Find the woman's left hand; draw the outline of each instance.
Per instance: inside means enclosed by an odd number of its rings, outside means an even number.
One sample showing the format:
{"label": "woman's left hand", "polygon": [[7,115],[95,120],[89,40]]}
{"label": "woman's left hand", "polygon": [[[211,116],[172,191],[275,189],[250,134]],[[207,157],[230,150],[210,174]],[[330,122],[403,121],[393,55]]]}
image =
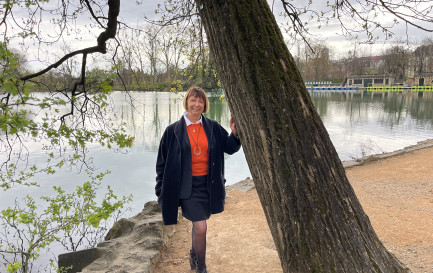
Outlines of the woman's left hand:
{"label": "woman's left hand", "polygon": [[233,118],[234,117],[231,117],[230,122],[230,127],[232,132],[234,136],[238,136],[237,130],[235,126],[235,122]]}

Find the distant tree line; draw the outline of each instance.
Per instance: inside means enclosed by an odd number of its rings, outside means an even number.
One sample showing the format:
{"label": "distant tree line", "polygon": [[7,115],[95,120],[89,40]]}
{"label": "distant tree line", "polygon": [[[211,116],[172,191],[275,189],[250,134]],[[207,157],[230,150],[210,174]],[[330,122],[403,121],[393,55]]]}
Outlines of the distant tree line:
{"label": "distant tree line", "polygon": [[[216,73],[214,60],[210,54],[206,42],[200,39],[201,35],[196,33],[196,28],[185,26],[184,28],[166,27],[156,28],[148,25],[138,29],[124,29],[119,32],[121,47],[115,59],[107,60],[111,65],[113,75],[111,84],[117,90],[140,90],[175,91],[182,90],[192,85],[199,85],[207,89],[220,89],[221,87]],[[402,43],[386,48],[379,56],[371,56],[365,51],[354,49],[350,50],[344,55],[337,56],[333,49],[324,44],[317,43],[304,48],[299,45],[293,51],[297,65],[305,81],[328,81],[338,84],[345,81],[347,75],[386,74],[391,76],[398,80],[404,80],[411,74],[433,72],[433,38],[427,38],[422,41],[421,45],[413,49]],[[48,88],[67,89],[74,79],[73,71],[74,63],[64,64],[59,70],[42,75],[40,79]],[[98,76],[107,73],[106,67],[102,68],[94,67],[90,73],[96,80]],[[27,73],[25,66],[26,58],[23,54],[19,54],[19,69]]]}
{"label": "distant tree line", "polygon": [[324,44],[313,45],[311,51],[309,48],[302,50],[298,47],[296,59],[297,64],[305,81],[329,81],[337,83],[344,82],[346,75],[384,74],[388,74],[398,80],[406,80],[409,75],[424,73],[433,73],[433,39],[427,38],[422,41],[421,45],[412,50],[406,45],[402,43],[386,48],[379,56],[372,56],[364,51],[350,50],[346,55],[336,59],[332,50]]}

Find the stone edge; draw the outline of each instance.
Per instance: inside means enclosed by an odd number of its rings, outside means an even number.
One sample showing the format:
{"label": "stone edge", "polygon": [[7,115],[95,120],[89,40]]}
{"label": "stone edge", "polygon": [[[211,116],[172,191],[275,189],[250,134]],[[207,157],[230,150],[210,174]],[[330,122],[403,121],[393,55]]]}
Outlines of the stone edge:
{"label": "stone edge", "polygon": [[[90,272],[95,273],[111,272],[116,273],[152,273],[159,261],[162,248],[167,242],[169,238],[174,232],[174,226],[164,226],[162,219],[162,213],[156,201],[149,201],[144,205],[144,209],[136,215],[127,219],[123,218],[115,222],[103,241],[97,245],[97,247],[74,252],[63,253],[58,256],[58,266],[67,268],[72,265],[72,268],[61,272],[72,273],[81,272],[86,273]],[[133,255],[128,255],[129,251]]]}

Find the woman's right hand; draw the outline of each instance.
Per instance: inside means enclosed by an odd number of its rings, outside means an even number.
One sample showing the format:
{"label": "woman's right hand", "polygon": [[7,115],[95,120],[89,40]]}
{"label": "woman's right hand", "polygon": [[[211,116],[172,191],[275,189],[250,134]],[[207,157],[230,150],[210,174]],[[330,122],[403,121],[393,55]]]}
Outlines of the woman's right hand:
{"label": "woman's right hand", "polygon": [[234,118],[231,115],[230,122],[230,127],[233,134],[233,135],[237,137],[238,135],[237,130],[235,124]]}

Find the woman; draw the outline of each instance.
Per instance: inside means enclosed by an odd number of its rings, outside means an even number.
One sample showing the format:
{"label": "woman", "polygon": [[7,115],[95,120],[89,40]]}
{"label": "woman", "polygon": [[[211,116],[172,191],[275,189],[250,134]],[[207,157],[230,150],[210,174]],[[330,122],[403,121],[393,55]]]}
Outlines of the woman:
{"label": "woman", "polygon": [[197,87],[192,87],[186,93],[183,104],[186,111],[180,119],[166,128],[160,143],[156,167],[157,174],[155,192],[158,197],[158,203],[162,210],[163,220],[165,225],[177,224],[178,206],[181,206],[183,216],[192,222],[192,248],[190,252],[190,261],[191,269],[201,273],[207,273],[205,260],[206,244],[207,219],[212,215],[224,211],[225,191],[224,166],[224,153],[232,154],[240,150],[240,143],[233,119],[229,120],[232,133],[229,135],[225,129],[216,122],[203,116],[209,109],[209,101],[204,91]]}

